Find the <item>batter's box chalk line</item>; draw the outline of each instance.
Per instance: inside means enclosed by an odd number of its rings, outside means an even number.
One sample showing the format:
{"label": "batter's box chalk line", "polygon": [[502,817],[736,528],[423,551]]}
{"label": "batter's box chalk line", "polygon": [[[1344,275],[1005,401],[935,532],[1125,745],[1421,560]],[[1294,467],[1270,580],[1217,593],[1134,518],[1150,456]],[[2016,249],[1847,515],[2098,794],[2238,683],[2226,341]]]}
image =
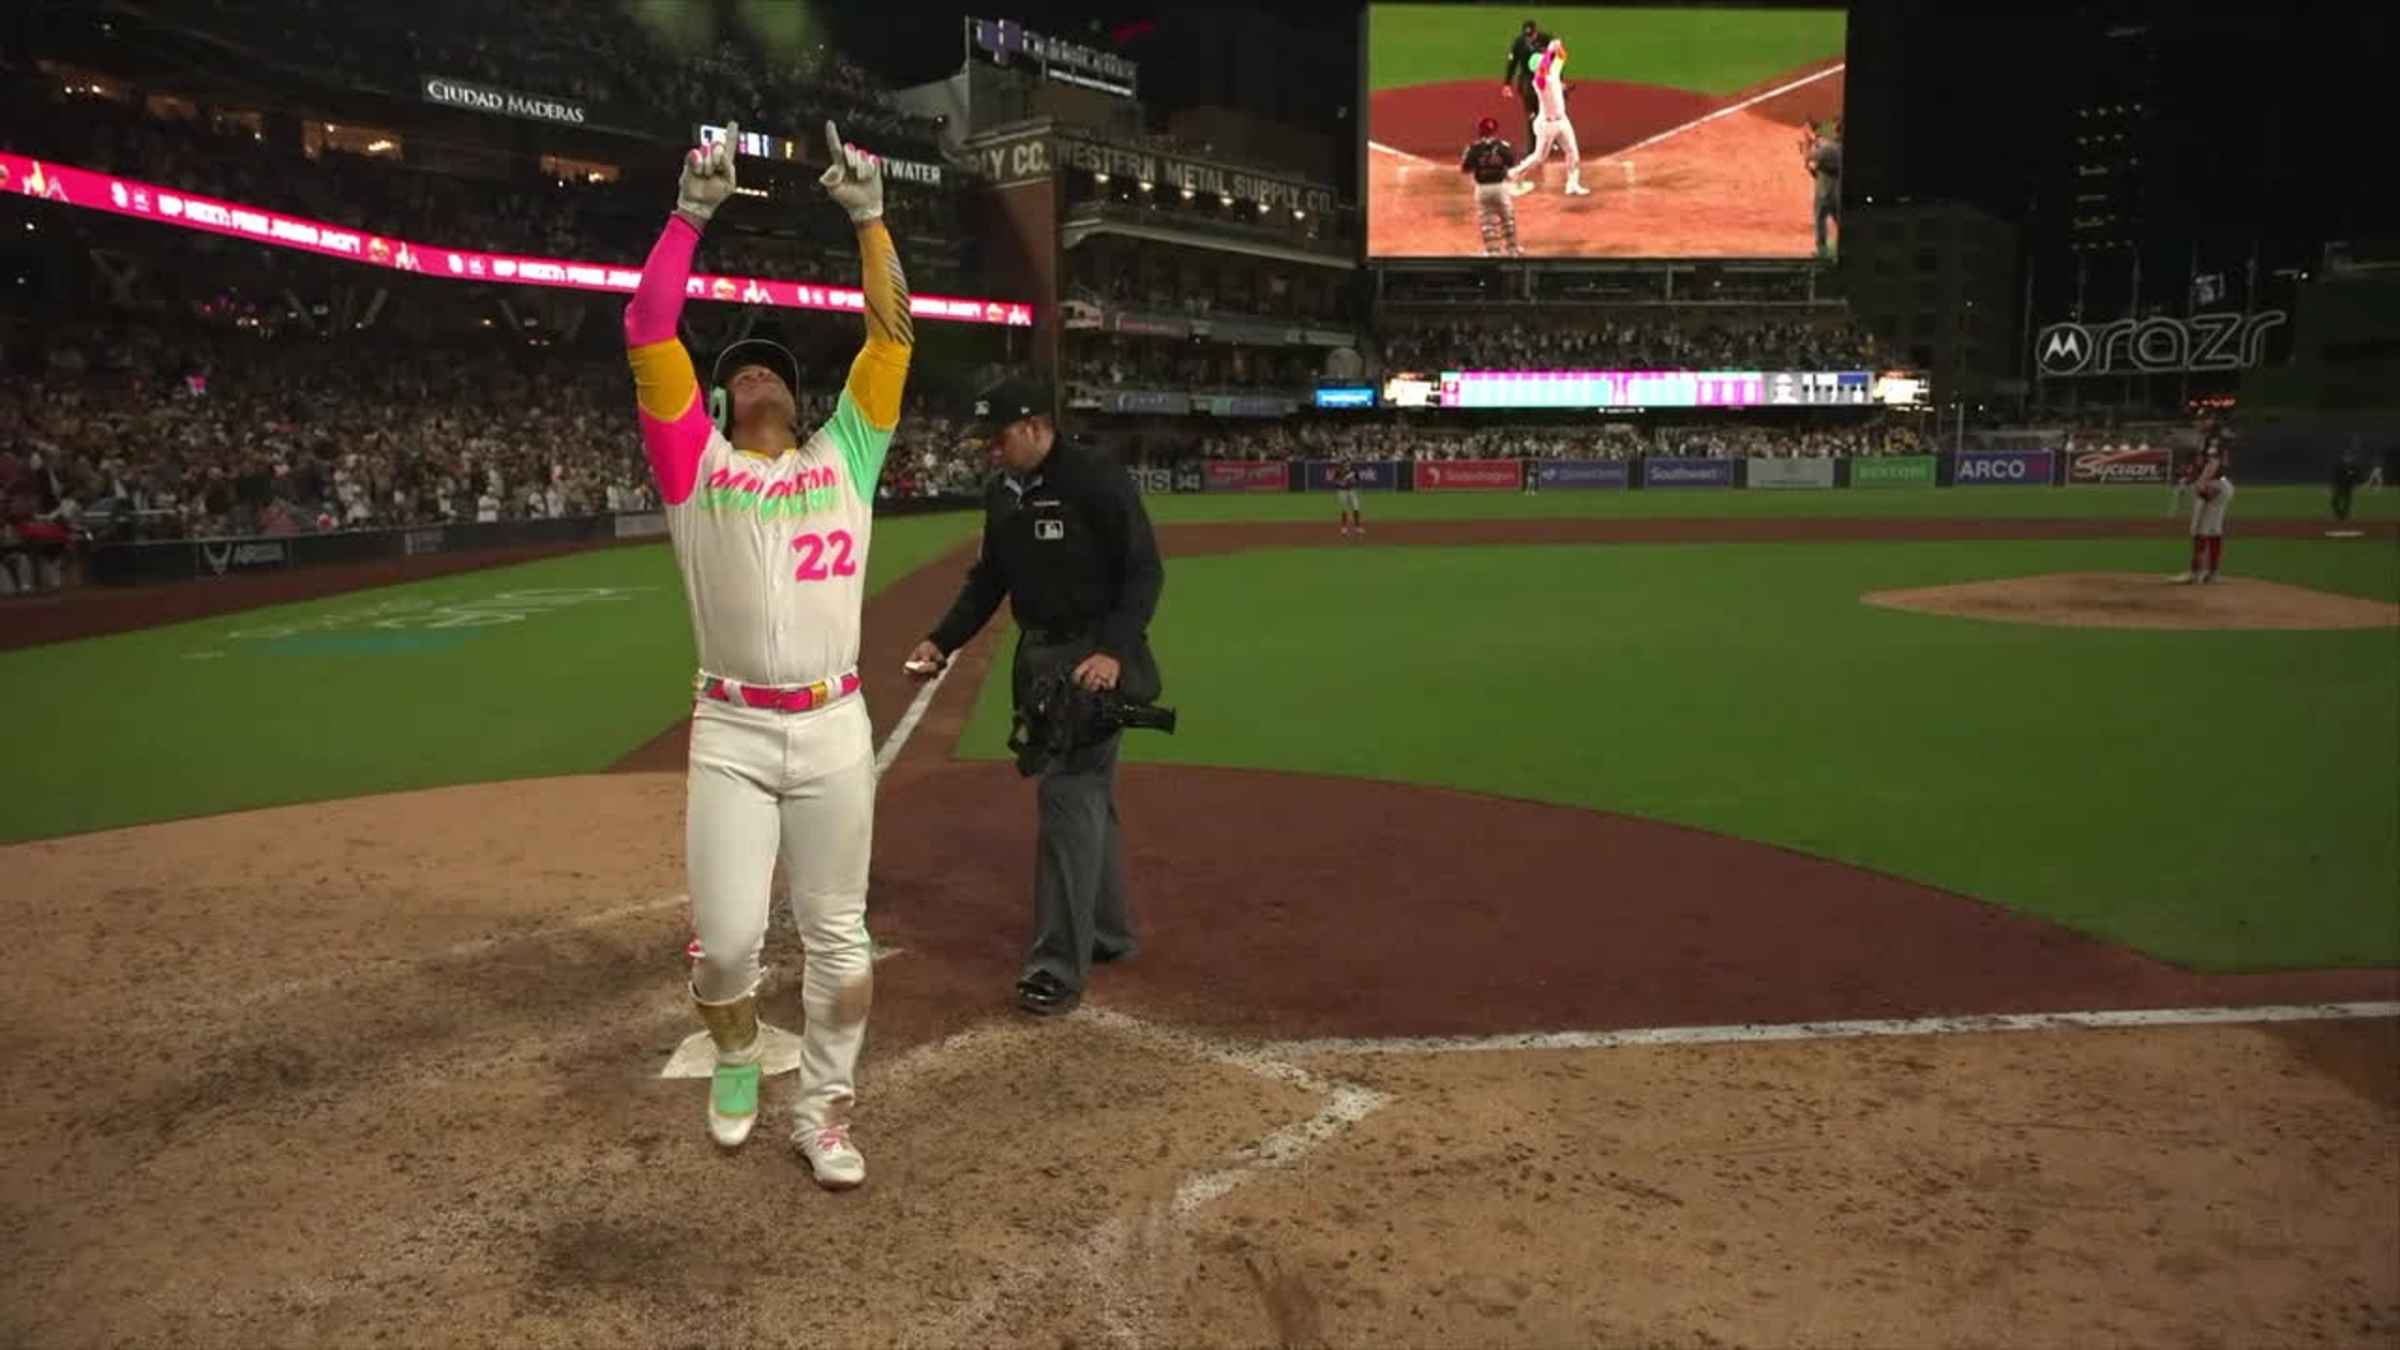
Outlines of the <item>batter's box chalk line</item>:
{"label": "batter's box chalk line", "polygon": [[[1132,1350],[1157,1343],[1149,1310],[1124,1276],[1125,1267],[1143,1250],[1168,1239],[1204,1206],[1266,1171],[1292,1166],[1392,1100],[1387,1094],[1353,1083],[1331,1080],[1257,1049],[1088,1004],[1062,1021],[1098,1026],[1150,1046],[1230,1067],[1322,1096],[1325,1104],[1309,1117],[1277,1129],[1227,1154],[1221,1165],[1186,1175],[1166,1202],[1139,1218],[1116,1214],[1096,1224],[1076,1245],[1049,1258],[1007,1264],[959,1307],[904,1337],[904,1345],[943,1346],[988,1343],[991,1320],[1004,1309],[1029,1305],[1044,1285],[1061,1278],[1073,1280],[1076,1305],[1097,1307],[1110,1344]],[[1024,1027],[987,1023],[906,1055],[880,1079],[879,1087],[916,1077],[961,1051],[980,1043],[1026,1038]]]}

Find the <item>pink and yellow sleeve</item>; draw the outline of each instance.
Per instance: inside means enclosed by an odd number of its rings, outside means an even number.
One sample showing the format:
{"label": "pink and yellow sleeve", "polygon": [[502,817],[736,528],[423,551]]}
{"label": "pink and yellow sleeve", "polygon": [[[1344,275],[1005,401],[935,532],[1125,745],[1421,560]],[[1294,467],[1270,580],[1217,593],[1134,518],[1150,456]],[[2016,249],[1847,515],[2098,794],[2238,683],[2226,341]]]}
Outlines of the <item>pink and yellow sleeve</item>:
{"label": "pink and yellow sleeve", "polygon": [[624,331],[636,388],[639,419],[647,455],[665,503],[679,505],[691,496],[711,425],[699,393],[691,358],[675,333],[700,232],[681,215],[672,216],[647,258],[641,278],[624,314]]}
{"label": "pink and yellow sleeve", "polygon": [[870,501],[898,421],[914,342],[910,289],[889,231],[880,219],[861,224],[857,235],[860,246],[866,339],[852,364],[841,395],[825,429],[844,454],[853,486],[862,500]]}

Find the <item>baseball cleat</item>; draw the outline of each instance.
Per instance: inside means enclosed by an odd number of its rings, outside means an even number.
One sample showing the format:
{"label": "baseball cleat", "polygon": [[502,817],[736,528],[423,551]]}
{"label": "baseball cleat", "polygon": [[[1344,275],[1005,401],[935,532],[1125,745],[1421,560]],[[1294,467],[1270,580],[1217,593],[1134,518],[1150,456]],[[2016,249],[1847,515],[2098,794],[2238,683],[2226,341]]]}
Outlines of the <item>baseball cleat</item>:
{"label": "baseball cleat", "polygon": [[752,1133],[756,1120],[761,1071],[758,1063],[738,1064],[719,1063],[713,1073],[708,1108],[708,1124],[711,1137],[719,1146],[730,1149],[740,1147]]}
{"label": "baseball cleat", "polygon": [[1510,189],[1511,195],[1520,196],[1527,195],[1535,190],[1535,185],[1526,179],[1519,179],[1511,184]]}
{"label": "baseball cleat", "polygon": [[2170,578],[2171,584],[2191,584],[2199,580],[2198,574],[2188,571]]}
{"label": "baseball cleat", "polygon": [[853,1188],[863,1183],[865,1176],[864,1158],[850,1141],[847,1125],[803,1126],[794,1133],[793,1143],[810,1165],[814,1178],[823,1188],[837,1190]]}
{"label": "baseball cleat", "polygon": [[1565,195],[1576,196],[1591,195],[1591,190],[1578,182],[1570,182],[1564,189]]}

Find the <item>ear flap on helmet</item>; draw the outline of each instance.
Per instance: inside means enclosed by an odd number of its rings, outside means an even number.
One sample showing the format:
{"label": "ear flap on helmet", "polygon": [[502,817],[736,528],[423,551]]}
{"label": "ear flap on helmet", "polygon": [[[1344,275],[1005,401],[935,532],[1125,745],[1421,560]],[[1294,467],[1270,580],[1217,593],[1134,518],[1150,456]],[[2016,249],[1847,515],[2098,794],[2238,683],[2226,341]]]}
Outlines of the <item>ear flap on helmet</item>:
{"label": "ear flap on helmet", "polygon": [[723,385],[712,385],[707,394],[707,409],[710,419],[720,433],[730,435],[731,401],[729,392]]}

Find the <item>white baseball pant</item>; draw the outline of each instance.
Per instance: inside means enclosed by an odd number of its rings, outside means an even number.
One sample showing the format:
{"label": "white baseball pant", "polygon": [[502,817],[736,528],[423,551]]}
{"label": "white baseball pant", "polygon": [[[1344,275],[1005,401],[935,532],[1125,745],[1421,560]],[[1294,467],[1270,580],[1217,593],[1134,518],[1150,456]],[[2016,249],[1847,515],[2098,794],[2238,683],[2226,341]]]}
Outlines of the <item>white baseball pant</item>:
{"label": "white baseball pant", "polygon": [[1529,155],[1512,170],[1511,177],[1520,177],[1543,166],[1554,148],[1563,146],[1569,168],[1569,182],[1580,182],[1580,155],[1574,127],[1569,119],[1543,116],[1534,119],[1535,143]]}
{"label": "white baseball pant", "polygon": [[864,700],[854,695],[808,712],[788,713],[702,699],[695,703],[687,780],[686,860],[699,958],[692,969],[693,992],[705,1003],[727,1003],[755,992],[768,922],[772,870],[780,853],[789,885],[789,900],[804,946],[802,993],[805,1015],[797,1119],[808,1128],[843,1122],[855,1097],[855,1072],[872,1000],[873,966],[865,915],[875,784],[871,728]]}

